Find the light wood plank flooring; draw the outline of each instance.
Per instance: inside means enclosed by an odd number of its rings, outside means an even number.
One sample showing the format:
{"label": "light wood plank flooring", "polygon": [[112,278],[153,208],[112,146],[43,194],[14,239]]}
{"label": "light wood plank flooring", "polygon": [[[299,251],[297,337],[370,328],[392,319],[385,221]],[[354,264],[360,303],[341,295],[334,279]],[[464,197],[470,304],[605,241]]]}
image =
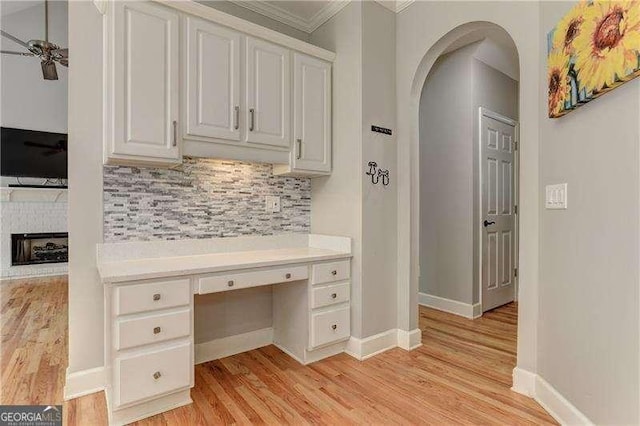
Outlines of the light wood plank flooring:
{"label": "light wood plank flooring", "polygon": [[[304,367],[272,346],[196,366],[196,385],[192,392],[193,404],[141,421],[139,425],[190,424],[481,424],[548,424],[556,422],[532,400],[510,391],[511,371],[515,364],[517,308],[514,303],[485,314],[482,318],[474,321],[420,307],[420,325],[423,332],[423,346],[411,352],[395,349],[362,362],[343,354]],[[2,381],[0,404],[61,404],[67,355],[67,286],[65,278],[24,280],[0,284],[1,344],[0,364]],[[106,410],[103,392],[64,403],[65,423],[71,425],[97,425],[106,423]]]}

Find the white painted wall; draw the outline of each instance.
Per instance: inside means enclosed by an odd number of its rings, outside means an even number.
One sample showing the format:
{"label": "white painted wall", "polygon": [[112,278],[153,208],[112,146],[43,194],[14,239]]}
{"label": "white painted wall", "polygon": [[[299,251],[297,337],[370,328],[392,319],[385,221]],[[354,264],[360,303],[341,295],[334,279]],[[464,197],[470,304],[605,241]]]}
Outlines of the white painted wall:
{"label": "white painted wall", "polygon": [[[640,173],[639,157],[640,147],[640,81],[634,80],[559,119],[547,119],[545,48],[538,52],[539,67],[540,155],[540,195],[547,184],[568,182],[569,209],[560,211],[545,210],[540,202],[540,299],[538,349],[538,373],[596,424],[640,424],[640,314],[640,265],[639,261]],[[566,2],[542,2],[539,40],[545,40],[546,34],[574,4]]]}
{"label": "white painted wall", "polygon": [[102,173],[102,116],[103,112],[102,83],[103,54],[102,43],[102,18],[92,2],[72,1],[69,5],[69,44],[71,63],[69,70],[69,119],[68,123],[69,137],[69,189],[68,193],[70,258],[69,265],[69,359],[68,374],[104,366],[103,289],[96,267],[96,244],[101,243],[103,234],[102,202],[103,196]]}
{"label": "white painted wall", "polygon": [[[63,133],[67,133],[67,95],[68,69],[57,64],[58,81],[43,80],[40,62],[37,58],[8,55],[2,55],[0,62],[1,89],[0,104],[0,126]],[[3,30],[26,42],[31,39],[44,39],[44,1],[28,2],[30,7],[23,9],[19,8],[21,1],[3,1],[0,7],[10,10],[19,9],[15,12],[7,14],[3,13],[0,22]],[[67,1],[51,1],[49,9],[49,40],[63,47],[67,47]],[[23,47],[8,39],[0,36],[0,46],[3,50],[18,51],[26,51]]]}
{"label": "white painted wall", "polygon": [[[395,14],[376,2],[362,2],[362,23],[363,27],[362,44],[362,149],[360,174],[362,178],[362,336],[368,337],[397,327],[396,300],[397,289],[396,272],[397,184],[396,137],[371,132],[371,124],[396,130],[395,79],[395,61],[389,60],[395,57]],[[389,169],[390,181],[389,186],[383,186],[381,182],[374,186],[366,175],[368,161],[376,161],[381,169]]]}

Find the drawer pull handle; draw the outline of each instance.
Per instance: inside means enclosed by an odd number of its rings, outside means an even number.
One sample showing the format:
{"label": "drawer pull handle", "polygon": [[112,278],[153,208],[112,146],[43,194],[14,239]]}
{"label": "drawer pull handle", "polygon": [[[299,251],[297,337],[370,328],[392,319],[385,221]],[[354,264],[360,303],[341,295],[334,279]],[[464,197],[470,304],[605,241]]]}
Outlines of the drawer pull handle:
{"label": "drawer pull handle", "polygon": [[235,281],[231,280],[229,281],[228,282],[228,287],[232,287],[234,286],[234,282]]}
{"label": "drawer pull handle", "polygon": [[285,275],[286,279],[290,279],[291,277],[291,273],[288,273]]}
{"label": "drawer pull handle", "polygon": [[161,327],[156,327],[153,329],[153,333],[155,334],[159,334],[161,331]]}
{"label": "drawer pull handle", "polygon": [[337,293],[332,293],[331,296],[332,299],[336,299],[337,297]]}
{"label": "drawer pull handle", "polygon": [[156,371],[153,375],[153,377],[156,381],[157,380],[161,377],[161,373],[158,371]]}
{"label": "drawer pull handle", "polygon": [[161,295],[158,293],[157,293],[153,295],[153,301],[159,301],[161,299]]}
{"label": "drawer pull handle", "polygon": [[335,276],[337,275],[337,270],[332,270],[331,273],[334,277]]}
{"label": "drawer pull handle", "polygon": [[330,327],[334,330],[338,329],[337,328],[337,325],[335,324]]}

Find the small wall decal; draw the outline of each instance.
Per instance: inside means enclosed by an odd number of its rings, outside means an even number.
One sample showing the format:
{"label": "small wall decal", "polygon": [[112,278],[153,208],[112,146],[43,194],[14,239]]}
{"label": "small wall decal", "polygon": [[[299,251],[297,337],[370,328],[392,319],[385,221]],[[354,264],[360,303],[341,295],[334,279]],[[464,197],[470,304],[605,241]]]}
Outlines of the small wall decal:
{"label": "small wall decal", "polygon": [[382,182],[383,186],[387,186],[390,182],[389,171],[388,169],[378,169],[377,163],[371,160],[368,164],[369,170],[365,174],[371,177],[372,184],[377,184]]}
{"label": "small wall decal", "polygon": [[387,128],[386,128],[373,125],[371,127],[371,131],[388,135],[392,135],[392,130]]}

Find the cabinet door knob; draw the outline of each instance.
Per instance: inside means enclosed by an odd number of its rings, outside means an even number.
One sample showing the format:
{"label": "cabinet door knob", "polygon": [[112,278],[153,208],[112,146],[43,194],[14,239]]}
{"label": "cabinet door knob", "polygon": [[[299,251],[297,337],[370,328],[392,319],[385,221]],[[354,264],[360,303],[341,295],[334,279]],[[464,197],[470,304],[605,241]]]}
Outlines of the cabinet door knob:
{"label": "cabinet door knob", "polygon": [[156,381],[157,380],[161,377],[161,373],[158,371],[156,371],[153,375],[153,377]]}
{"label": "cabinet door knob", "polygon": [[299,138],[295,140],[297,145],[296,148],[296,159],[301,159],[302,153],[302,139]]}
{"label": "cabinet door knob", "polygon": [[172,146],[175,147],[177,146],[177,121],[174,120],[172,124],[173,126],[173,137]]}
{"label": "cabinet door knob", "polygon": [[255,111],[254,107],[249,109],[250,117],[249,131],[254,131],[255,117]]}
{"label": "cabinet door knob", "polygon": [[335,276],[337,275],[337,270],[332,270],[331,273],[334,277]]}
{"label": "cabinet door knob", "polygon": [[338,329],[337,328],[337,325],[335,324],[330,327],[334,330]]}
{"label": "cabinet door knob", "polygon": [[234,282],[235,281],[232,280],[228,281],[228,285],[229,287],[233,287],[234,286]]}
{"label": "cabinet door knob", "polygon": [[156,327],[153,329],[153,333],[155,334],[159,334],[161,331],[161,327]]}
{"label": "cabinet door knob", "polygon": [[337,298],[337,294],[336,293],[332,293],[331,296],[332,299],[336,299]]}
{"label": "cabinet door knob", "polygon": [[291,277],[291,273],[286,273],[285,277],[287,278],[285,279],[290,279]]}
{"label": "cabinet door knob", "polygon": [[161,295],[158,293],[157,293],[153,295],[153,301],[159,301],[161,299]]}
{"label": "cabinet door knob", "polygon": [[234,109],[234,129],[237,130],[239,129],[239,106],[235,106]]}

